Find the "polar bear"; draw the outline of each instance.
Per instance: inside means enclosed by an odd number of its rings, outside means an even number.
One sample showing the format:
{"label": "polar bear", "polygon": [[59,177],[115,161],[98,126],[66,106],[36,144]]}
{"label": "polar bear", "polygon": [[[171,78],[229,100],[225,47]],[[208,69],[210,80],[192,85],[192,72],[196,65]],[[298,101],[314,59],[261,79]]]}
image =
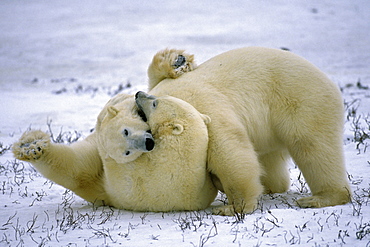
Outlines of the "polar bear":
{"label": "polar bear", "polygon": [[99,145],[99,152],[102,158],[105,172],[105,189],[109,199],[109,204],[119,208],[137,211],[162,211],[197,210],[204,209],[212,203],[217,193],[206,167],[208,142],[208,133],[206,124],[210,123],[210,118],[198,112],[194,107],[182,100],[169,96],[155,97],[139,91],[136,95],[136,102],[146,118],[156,142],[154,150],[143,154],[131,162],[119,163],[124,150],[117,151],[113,149],[106,149],[108,143],[112,142],[116,144],[122,141],[122,137],[116,134],[111,135],[112,131],[125,121],[126,115],[121,113],[120,109],[126,107],[125,102],[110,108],[108,116],[102,121],[101,128],[97,130]]}
{"label": "polar bear", "polygon": [[[211,121],[209,117],[198,112],[194,107],[182,100],[168,96],[155,98],[140,91],[136,97],[123,94],[116,96],[109,101],[98,116],[96,127],[94,132],[84,140],[71,145],[57,144],[51,143],[49,135],[41,131],[25,132],[18,142],[13,144],[13,152],[16,158],[27,161],[33,164],[37,170],[47,178],[71,190],[86,200],[98,204],[109,205],[128,210],[148,211],[198,210],[207,208],[215,198],[217,191],[206,168],[208,141],[207,124]],[[147,123],[141,120],[145,115]]]}
{"label": "polar bear", "polygon": [[[252,212],[257,207],[257,200],[261,193],[280,193],[288,190],[290,183],[287,162],[290,155],[302,172],[310,188],[312,196],[299,199],[296,203],[302,207],[322,207],[348,203],[351,196],[350,187],[347,180],[343,156],[342,135],[344,114],[342,97],[336,85],[332,82],[316,67],[304,59],[287,51],[257,47],[250,47],[232,50],[214,57],[193,69],[188,70],[180,76],[176,76],[177,67],[184,65],[191,68],[186,62],[187,56],[180,51],[167,49],[157,53],[148,69],[149,85],[149,94],[158,96],[170,95],[189,102],[199,111],[211,117],[212,121],[208,126],[209,134],[208,159],[207,168],[213,175],[215,185],[227,195],[230,204],[214,209],[214,214],[229,215]],[[163,75],[173,75],[163,79]],[[193,57],[188,61],[193,63]]]}

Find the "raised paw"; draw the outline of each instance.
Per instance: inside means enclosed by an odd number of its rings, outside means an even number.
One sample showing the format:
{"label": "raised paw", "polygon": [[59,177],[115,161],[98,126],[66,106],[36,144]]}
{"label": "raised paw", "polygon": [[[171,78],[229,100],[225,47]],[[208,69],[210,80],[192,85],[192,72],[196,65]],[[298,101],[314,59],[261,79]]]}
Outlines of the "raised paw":
{"label": "raised paw", "polygon": [[176,69],[182,68],[182,67],[186,66],[187,60],[183,55],[178,55],[177,59],[176,59],[172,65],[173,68]]}
{"label": "raised paw", "polygon": [[148,69],[149,85],[149,89],[151,89],[157,84],[164,79],[168,78],[172,78],[174,79],[178,77],[187,72],[194,70],[197,66],[194,60],[194,55],[189,55],[191,54],[184,53],[184,50],[170,49],[166,49],[159,52],[154,56],[151,64]]}
{"label": "raised paw", "polygon": [[50,136],[47,134],[41,131],[28,131],[30,132],[25,132],[21,137],[19,141],[13,144],[12,149],[15,158],[26,161],[30,161],[39,159],[45,152],[47,149],[50,143]]}
{"label": "raised paw", "polygon": [[182,54],[178,54],[177,57],[171,59],[171,65],[173,69],[174,70],[169,72],[169,76],[172,78],[176,78],[187,72],[194,70],[196,67],[196,65],[194,61],[194,55],[189,55],[184,53]]}

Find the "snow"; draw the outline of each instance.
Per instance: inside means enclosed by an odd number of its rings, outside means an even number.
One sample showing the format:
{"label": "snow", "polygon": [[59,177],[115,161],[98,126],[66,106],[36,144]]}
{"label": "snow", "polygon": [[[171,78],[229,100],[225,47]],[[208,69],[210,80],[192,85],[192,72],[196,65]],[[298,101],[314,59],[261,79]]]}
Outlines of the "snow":
{"label": "snow", "polygon": [[[311,1],[255,1],[210,1],[124,1],[114,0],[106,2],[96,0],[64,1],[20,1],[2,0],[0,4],[0,142],[5,153],[0,156],[0,246],[237,246],[370,246],[370,140],[354,138],[355,134],[364,136],[370,133],[370,88],[370,67],[370,4],[367,0]],[[208,210],[197,212],[153,213],[133,212],[104,207],[95,207],[38,174],[28,163],[16,161],[7,149],[27,128],[47,130],[50,120],[53,133],[78,131],[84,138],[88,135],[102,106],[122,84],[123,92],[130,93],[146,89],[146,69],[156,51],[167,47],[184,49],[195,55],[198,64],[226,50],[250,45],[277,48],[285,47],[306,58],[321,69],[342,88],[344,100],[349,107],[346,111],[347,118],[343,139],[348,173],[354,194],[353,202],[346,205],[316,209],[300,209],[293,203],[296,199],[309,193],[294,164],[290,165],[292,186],[288,193],[262,196],[258,210],[252,214],[235,217],[225,217],[210,215]],[[215,204],[223,203],[224,199],[220,194]]]}

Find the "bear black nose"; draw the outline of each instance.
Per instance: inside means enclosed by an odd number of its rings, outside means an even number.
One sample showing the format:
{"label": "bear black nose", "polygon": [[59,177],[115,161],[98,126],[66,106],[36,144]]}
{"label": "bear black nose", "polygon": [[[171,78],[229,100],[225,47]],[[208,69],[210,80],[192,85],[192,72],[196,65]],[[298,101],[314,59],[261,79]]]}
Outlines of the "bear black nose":
{"label": "bear black nose", "polygon": [[155,145],[154,140],[151,138],[146,138],[145,143],[145,144],[147,151],[149,151],[153,150],[153,149]]}
{"label": "bear black nose", "polygon": [[148,94],[142,91],[138,91],[135,95],[135,100],[138,100],[140,98],[153,100],[157,98],[153,95]]}
{"label": "bear black nose", "polygon": [[138,91],[135,95],[135,101],[139,96],[139,95],[141,92],[142,91]]}

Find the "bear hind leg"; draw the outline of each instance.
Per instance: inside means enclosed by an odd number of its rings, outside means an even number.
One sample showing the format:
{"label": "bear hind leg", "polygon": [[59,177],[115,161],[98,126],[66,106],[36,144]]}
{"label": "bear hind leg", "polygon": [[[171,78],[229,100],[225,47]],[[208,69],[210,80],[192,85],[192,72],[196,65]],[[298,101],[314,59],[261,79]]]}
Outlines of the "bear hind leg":
{"label": "bear hind leg", "polygon": [[287,162],[289,158],[289,154],[287,150],[281,150],[273,152],[259,156],[259,160],[264,170],[261,179],[262,184],[264,187],[264,194],[277,193],[282,193],[288,191],[290,184],[290,178],[288,169]]}
{"label": "bear hind leg", "polygon": [[298,206],[305,208],[315,208],[345,204],[350,201],[351,193],[346,174],[344,163],[342,147],[340,141],[327,143],[326,140],[312,142],[307,138],[296,142],[294,146],[289,149],[290,153],[293,159],[301,171],[305,179],[311,190],[312,196],[299,199],[297,202]]}
{"label": "bear hind leg", "polygon": [[149,84],[149,90],[150,90],[161,81],[167,78],[171,78],[173,79],[177,78],[183,74],[196,69],[197,66],[194,60],[194,55],[185,53],[184,50],[170,49],[164,49],[166,50],[159,51],[153,58],[152,62],[149,66],[148,70]]}

